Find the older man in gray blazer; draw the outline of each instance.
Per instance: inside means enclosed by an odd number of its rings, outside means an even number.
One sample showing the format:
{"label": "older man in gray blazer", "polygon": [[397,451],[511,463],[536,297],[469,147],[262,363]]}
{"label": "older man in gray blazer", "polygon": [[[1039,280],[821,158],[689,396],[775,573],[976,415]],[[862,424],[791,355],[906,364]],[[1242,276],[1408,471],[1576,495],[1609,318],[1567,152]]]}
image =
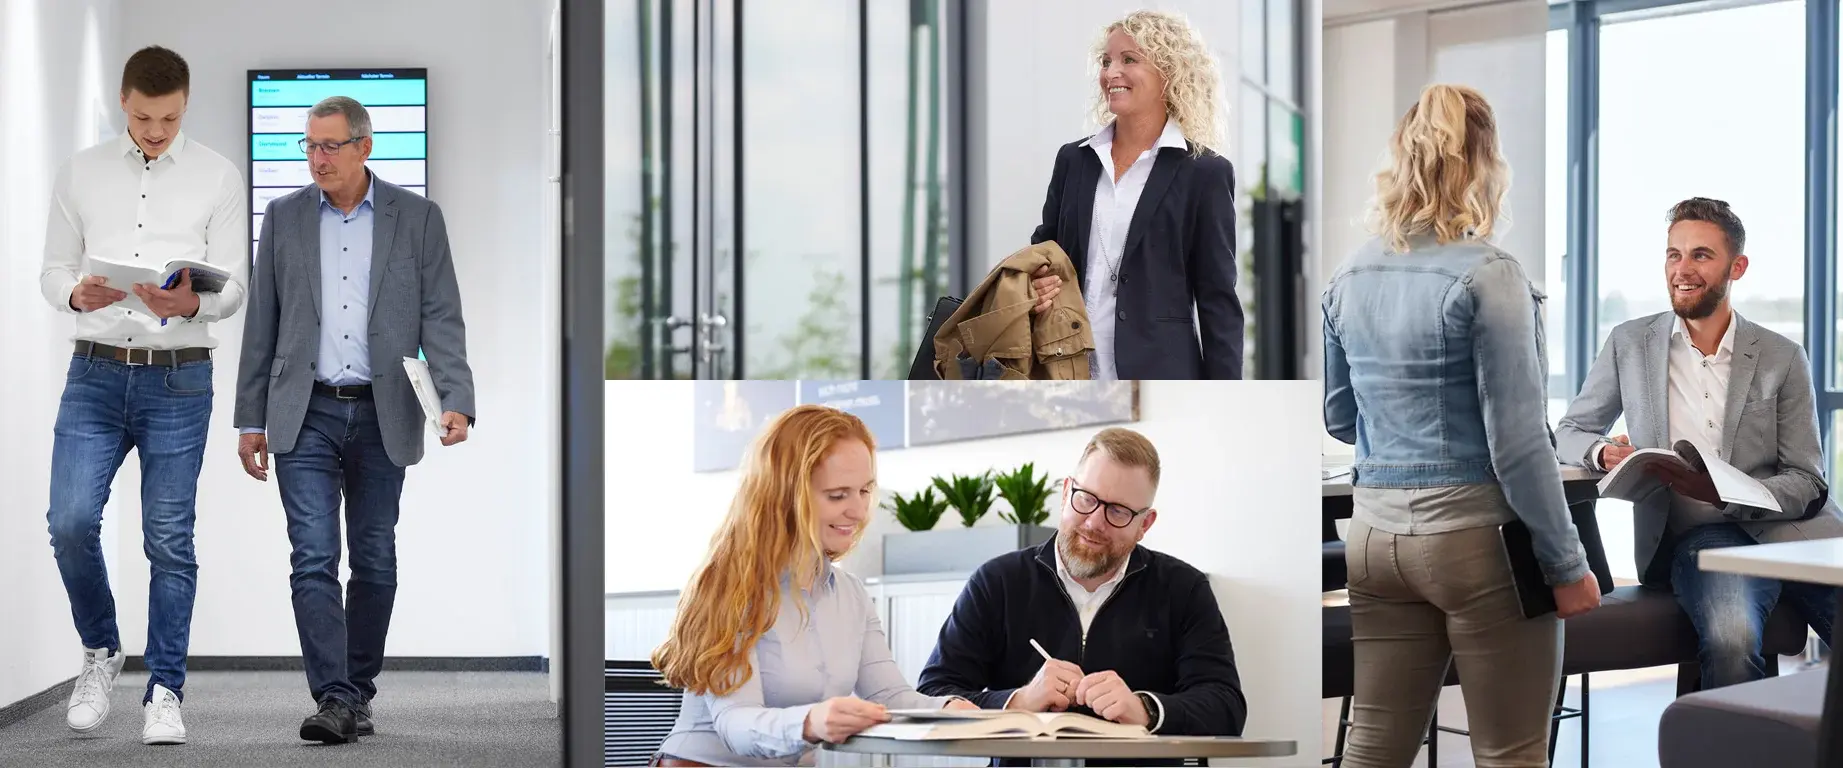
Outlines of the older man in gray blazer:
{"label": "older man in gray blazer", "polygon": [[[1723,502],[1707,475],[1661,469],[1654,472],[1655,488],[1633,507],[1637,563],[1644,586],[1672,589],[1697,630],[1703,687],[1711,688],[1765,677],[1761,640],[1766,619],[1777,603],[1786,602],[1826,639],[1832,636],[1837,590],[1821,586],[1701,571],[1696,556],[1703,549],[1843,536],[1843,518],[1831,501],[1823,472],[1809,360],[1797,344],[1738,315],[1730,306],[1727,288],[1747,271],[1743,225],[1726,203],[1697,197],[1672,208],[1664,269],[1674,311],[1628,321],[1614,329],[1556,432],[1558,456],[1566,463],[1611,470],[1638,448],[1667,448],[1684,439],[1762,482],[1776,498],[1779,511]],[[1604,436],[1623,412],[1631,434],[1608,439]]]}
{"label": "older man in gray blazer", "polygon": [[[406,468],[422,459],[426,419],[402,363],[423,351],[443,408],[439,429],[443,446],[465,440],[474,415],[474,390],[466,355],[461,303],[442,212],[436,204],[376,177],[364,166],[372,148],[370,115],[350,98],[332,97],[311,108],[303,145],[315,183],[267,205],[251,285],[238,380],[235,421],[242,432],[240,454],[246,473],[265,482],[272,450],[292,548],[292,600],[310,689],[319,709],[301,725],[300,738],[327,743],[346,743],[373,731],[370,715],[396,589],[394,533]],[[339,576],[341,495],[351,551],[351,576],[342,606]]]}

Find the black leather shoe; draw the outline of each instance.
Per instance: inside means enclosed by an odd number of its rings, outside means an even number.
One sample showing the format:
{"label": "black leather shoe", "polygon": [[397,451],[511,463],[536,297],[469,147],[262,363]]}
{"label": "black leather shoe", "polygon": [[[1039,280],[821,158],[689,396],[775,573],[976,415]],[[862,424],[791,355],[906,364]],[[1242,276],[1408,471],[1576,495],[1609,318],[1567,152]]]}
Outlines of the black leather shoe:
{"label": "black leather shoe", "polygon": [[360,704],[353,708],[355,724],[355,732],[361,736],[369,736],[374,735],[375,731],[373,722],[371,718],[371,709],[368,702]]}
{"label": "black leather shoe", "polygon": [[300,738],[304,740],[332,744],[355,742],[358,736],[354,711],[344,703],[332,698],[322,702],[318,711],[303,722],[300,731]]}

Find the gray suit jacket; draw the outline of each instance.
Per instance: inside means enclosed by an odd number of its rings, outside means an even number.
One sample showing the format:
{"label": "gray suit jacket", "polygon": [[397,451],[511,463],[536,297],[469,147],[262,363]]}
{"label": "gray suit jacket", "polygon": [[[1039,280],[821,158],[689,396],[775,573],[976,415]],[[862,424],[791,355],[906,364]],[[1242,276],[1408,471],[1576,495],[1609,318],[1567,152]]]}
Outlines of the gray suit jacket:
{"label": "gray suit jacket", "polygon": [[[1734,345],[1720,459],[1766,484],[1784,512],[1727,504],[1721,512],[1762,543],[1843,536],[1843,517],[1830,497],[1823,470],[1809,362],[1802,348],[1789,340],[1735,314]],[[1589,372],[1585,384],[1556,429],[1558,457],[1565,463],[1592,468],[1594,448],[1623,412],[1633,447],[1669,448],[1667,376],[1670,344],[1676,316],[1668,312],[1625,322],[1614,329]],[[1634,505],[1635,552],[1642,582],[1653,587],[1668,583],[1672,547],[1660,546],[1666,536],[1673,492],[1660,484],[1657,490]]]}
{"label": "gray suit jacket", "polygon": [[[435,203],[375,177],[368,345],[374,399],[386,452],[395,465],[407,467],[420,461],[424,452],[425,418],[401,362],[423,350],[444,409],[474,417],[474,390],[466,353],[461,301],[442,212]],[[311,185],[270,202],[266,210],[251,280],[239,370],[235,414],[236,427],[265,427],[271,453],[289,453],[296,443],[312,391],[319,352],[321,300],[320,193]]]}

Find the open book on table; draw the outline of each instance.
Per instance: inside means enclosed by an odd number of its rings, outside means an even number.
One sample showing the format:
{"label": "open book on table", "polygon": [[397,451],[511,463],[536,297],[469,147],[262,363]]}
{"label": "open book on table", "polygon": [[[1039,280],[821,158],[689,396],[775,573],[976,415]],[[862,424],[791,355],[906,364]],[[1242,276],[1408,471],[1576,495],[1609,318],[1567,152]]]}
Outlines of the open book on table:
{"label": "open book on table", "polygon": [[1679,440],[1671,449],[1650,448],[1634,451],[1601,479],[1598,485],[1600,496],[1637,502],[1654,491],[1660,482],[1647,469],[1655,465],[1666,464],[1710,477],[1720,498],[1725,502],[1777,511],[1781,511],[1778,501],[1764,484],[1715,456],[1703,453],[1692,442]]}
{"label": "open book on table", "polygon": [[1076,738],[1116,738],[1147,739],[1152,737],[1144,727],[1115,723],[1079,713],[1038,713],[1003,710],[890,710],[891,722],[873,726],[858,734],[863,737],[916,741],[979,739]]}
{"label": "open book on table", "polygon": [[189,270],[192,290],[196,293],[208,293],[221,292],[229,279],[228,271],[205,262],[188,259],[176,259],[163,263],[140,263],[136,260],[122,260],[93,255],[86,257],[87,275],[104,277],[106,286],[127,294],[118,304],[131,311],[153,314],[133,290],[135,284],[149,284],[168,289],[178,285],[180,271]]}

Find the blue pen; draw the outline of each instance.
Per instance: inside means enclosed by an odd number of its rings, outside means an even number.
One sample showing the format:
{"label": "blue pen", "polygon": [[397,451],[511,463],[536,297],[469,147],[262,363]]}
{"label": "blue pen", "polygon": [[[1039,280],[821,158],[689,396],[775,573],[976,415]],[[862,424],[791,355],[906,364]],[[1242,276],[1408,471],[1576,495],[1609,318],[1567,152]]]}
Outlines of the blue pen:
{"label": "blue pen", "polygon": [[[177,272],[170,276],[162,288],[162,290],[170,290],[178,284],[180,273]],[[161,318],[161,324],[163,327],[167,325],[167,318]]]}

